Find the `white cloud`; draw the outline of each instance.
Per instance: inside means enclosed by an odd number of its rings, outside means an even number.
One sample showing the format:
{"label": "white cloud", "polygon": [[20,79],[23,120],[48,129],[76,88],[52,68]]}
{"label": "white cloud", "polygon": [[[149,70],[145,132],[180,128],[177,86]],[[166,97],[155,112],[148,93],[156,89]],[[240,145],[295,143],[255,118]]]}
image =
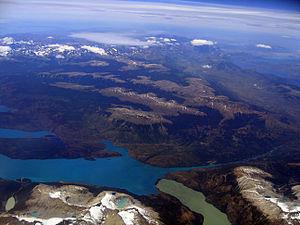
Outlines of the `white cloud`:
{"label": "white cloud", "polygon": [[0,46],[0,58],[2,56],[3,57],[7,56],[12,50],[13,49],[9,46]]}
{"label": "white cloud", "polygon": [[201,39],[195,39],[191,41],[191,44],[194,46],[211,46],[215,44],[215,42],[209,40]]}
{"label": "white cloud", "polygon": [[269,45],[263,44],[257,44],[256,47],[258,48],[271,49],[273,48]]}
{"label": "white cloud", "polygon": [[115,45],[119,45],[138,46],[143,46],[149,44],[149,43],[140,40],[133,37],[132,36],[132,35],[124,33],[75,33],[71,35],[71,37],[80,38],[104,44]]}
{"label": "white cloud", "polygon": [[107,55],[106,51],[102,48],[91,46],[83,45],[85,46],[81,46],[81,48],[87,50],[96,54],[105,55]]}
{"label": "white cloud", "polygon": [[14,39],[11,37],[5,37],[1,39],[2,44],[9,45],[10,45],[14,43]]}

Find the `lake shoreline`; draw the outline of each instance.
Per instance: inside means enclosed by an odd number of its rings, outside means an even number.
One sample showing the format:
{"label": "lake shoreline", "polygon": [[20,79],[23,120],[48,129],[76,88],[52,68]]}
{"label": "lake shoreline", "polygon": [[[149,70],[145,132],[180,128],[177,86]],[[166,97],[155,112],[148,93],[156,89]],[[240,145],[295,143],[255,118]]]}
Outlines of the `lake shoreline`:
{"label": "lake shoreline", "polygon": [[203,225],[231,225],[228,219],[226,214],[222,212],[214,206],[206,201],[206,198],[202,192],[196,191],[192,189],[187,187],[180,183],[173,180],[161,179],[156,185],[158,189],[162,192],[170,195],[178,199],[181,203],[187,207],[192,211],[200,214],[204,216],[204,221]]}

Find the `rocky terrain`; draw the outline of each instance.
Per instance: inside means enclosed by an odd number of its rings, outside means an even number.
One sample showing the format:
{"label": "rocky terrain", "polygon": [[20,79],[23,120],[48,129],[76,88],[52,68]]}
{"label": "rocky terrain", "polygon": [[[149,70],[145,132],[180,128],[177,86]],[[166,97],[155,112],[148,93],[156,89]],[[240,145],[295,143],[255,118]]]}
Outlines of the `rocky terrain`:
{"label": "rocky terrain", "polygon": [[[274,166],[270,167],[259,163],[258,166],[227,166],[227,168],[200,170],[195,170],[188,172],[179,172],[175,174],[168,175],[168,177],[180,182],[193,189],[201,191],[206,195],[207,201],[213,204],[227,214],[233,225],[243,224],[260,225],[267,224],[272,225],[291,224],[295,225],[300,223],[300,203],[298,191],[299,179],[299,167],[295,167],[289,166],[285,167],[277,165],[274,171]],[[272,171],[273,174],[265,171]]]}
{"label": "rocky terrain", "polygon": [[138,93],[130,91],[125,89],[119,88],[106,88],[108,89],[103,89],[100,93],[104,94],[104,95],[112,97],[116,97],[123,101],[128,101],[134,103],[142,104],[147,106],[153,110],[153,112],[159,113],[163,115],[169,115],[169,116],[182,114],[201,115],[205,115],[197,110],[177,103],[173,100],[174,101],[166,101],[165,99],[159,98],[153,93],[138,94]]}
{"label": "rocky terrain", "polygon": [[[13,225],[20,224],[49,224],[53,225],[60,224],[87,224],[124,225],[135,225],[184,224],[198,224],[202,219],[200,215],[191,212],[174,199],[162,194],[149,197],[135,197],[120,191],[112,191],[108,189],[74,184],[65,184],[61,183],[53,184],[39,184],[24,180],[19,182],[1,180],[0,183],[1,196],[0,223]],[[11,200],[7,200],[13,198],[13,202],[8,202]]]}
{"label": "rocky terrain", "polygon": [[298,7],[290,1],[276,1],[272,4],[262,1],[221,1],[216,4],[185,0],[148,0],[56,1],[34,0],[25,2],[4,0],[0,4],[0,178],[0,210],[0,225],[97,225],[300,225],[300,45],[300,20]]}
{"label": "rocky terrain", "polygon": [[139,84],[150,85],[166,91],[174,93],[185,100],[185,105],[190,105],[196,107],[206,106],[217,110],[221,112],[225,119],[233,118],[236,113],[250,114],[259,113],[256,111],[251,109],[245,105],[237,102],[230,101],[228,97],[224,96],[217,96],[214,89],[203,79],[199,78],[187,78],[185,81],[187,85],[180,85],[174,82],[166,80],[150,80],[149,77],[141,76],[140,75],[139,79],[134,79],[131,81],[135,84]]}
{"label": "rocky terrain", "polygon": [[297,199],[287,199],[284,195],[279,193],[273,186],[272,182],[268,180],[272,178],[272,175],[260,169],[253,167],[236,167],[234,171],[242,196],[247,200],[266,216],[267,219],[271,221],[278,221],[282,220],[282,224],[300,224],[300,202],[297,196],[297,185],[290,187],[294,192],[294,197]]}
{"label": "rocky terrain", "polygon": [[122,108],[118,107],[120,108],[112,108],[107,111],[112,113],[110,117],[110,119],[115,120],[124,120],[134,124],[141,125],[164,124],[162,123],[172,123],[171,121],[164,118],[161,115],[149,112],[145,112],[145,111],[130,109],[126,108]]}
{"label": "rocky terrain", "polygon": [[[12,39],[9,53],[0,60],[1,71],[0,76],[1,104],[12,109],[8,112],[0,114],[0,127],[28,131],[45,130],[54,134],[56,139],[14,139],[0,138],[1,145],[0,152],[10,157],[26,159],[37,158],[90,158],[118,156],[118,154],[104,149],[101,140],[110,140],[117,144],[128,148],[130,156],[146,163],[162,167],[191,166],[215,163],[225,163],[244,160],[270,153],[284,144],[296,142],[300,135],[297,123],[298,93],[297,88],[277,79],[243,70],[229,61],[222,50],[215,46],[192,46],[190,41],[183,38],[168,39],[152,38],[147,37],[146,41],[155,43],[147,48],[114,47],[92,43],[70,37],[56,40],[49,39],[27,40],[27,42]],[[286,114],[284,104],[274,106],[274,100],[283,91],[291,110]],[[261,100],[249,101],[251,95],[264,99],[265,107],[260,104]],[[34,146],[34,151],[29,151],[31,140]],[[244,86],[244,92],[239,88]]]}

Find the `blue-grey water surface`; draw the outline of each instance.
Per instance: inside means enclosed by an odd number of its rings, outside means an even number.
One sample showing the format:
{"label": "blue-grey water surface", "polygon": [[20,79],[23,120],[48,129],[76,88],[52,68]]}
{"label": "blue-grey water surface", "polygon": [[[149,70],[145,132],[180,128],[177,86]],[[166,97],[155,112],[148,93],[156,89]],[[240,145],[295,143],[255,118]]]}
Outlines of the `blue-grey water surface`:
{"label": "blue-grey water surface", "polygon": [[[132,158],[128,154],[127,149],[115,146],[110,141],[103,141],[107,149],[121,153],[122,157],[102,158],[91,161],[83,159],[60,159],[38,160],[27,160],[11,159],[3,155],[0,155],[0,177],[7,179],[29,178],[33,181],[42,182],[54,182],[58,181],[73,182],[77,182],[124,189],[136,194],[141,195],[151,194],[156,192],[155,184],[157,180],[169,172],[186,169],[189,168],[163,168],[151,166],[138,161]],[[8,129],[0,129],[0,138],[40,138],[51,133],[46,131],[30,132]]]}

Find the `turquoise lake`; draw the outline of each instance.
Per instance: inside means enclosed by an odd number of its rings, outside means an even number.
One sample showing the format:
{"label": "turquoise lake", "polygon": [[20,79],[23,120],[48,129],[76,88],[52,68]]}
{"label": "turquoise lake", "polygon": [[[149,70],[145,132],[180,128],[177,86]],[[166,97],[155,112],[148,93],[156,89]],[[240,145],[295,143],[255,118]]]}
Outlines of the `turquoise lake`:
{"label": "turquoise lake", "polygon": [[[156,181],[167,173],[182,170],[192,169],[190,168],[163,168],[151,166],[138,161],[132,158],[128,154],[127,149],[115,146],[110,141],[103,141],[107,149],[121,153],[123,156],[117,157],[96,159],[95,161],[91,161],[83,159],[66,159],[32,160],[27,160],[11,159],[3,155],[0,155],[0,177],[7,179],[29,178],[33,181],[42,182],[55,182],[57,181],[76,182],[125,189],[137,195],[143,195],[152,194],[157,191],[155,185]],[[0,138],[25,138],[32,137],[39,138],[49,134],[47,131],[29,132],[10,129],[0,129]]]}

